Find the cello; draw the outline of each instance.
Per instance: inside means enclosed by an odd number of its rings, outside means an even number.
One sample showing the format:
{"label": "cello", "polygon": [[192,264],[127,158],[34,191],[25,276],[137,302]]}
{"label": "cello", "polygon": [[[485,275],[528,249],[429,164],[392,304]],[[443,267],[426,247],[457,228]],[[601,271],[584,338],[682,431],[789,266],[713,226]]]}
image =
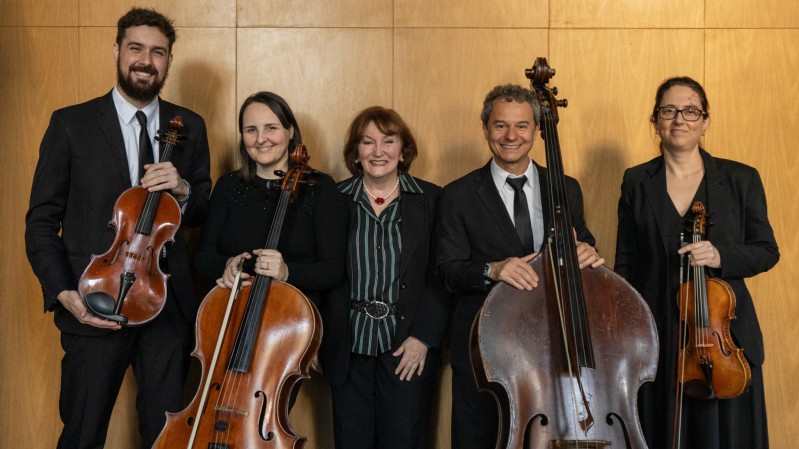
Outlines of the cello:
{"label": "cello", "polygon": [[[116,230],[115,238],[109,250],[100,256],[92,255],[91,260],[79,280],[78,291],[89,311],[96,316],[128,326],[137,326],[145,324],[155,318],[163,308],[166,300],[168,275],[163,272],[158,264],[164,244],[173,242],[181,221],[181,210],[177,201],[172,195],[163,195],[163,191],[150,192],[144,188],[137,186],[126,190],[117,200],[109,226]],[[165,135],[159,130],[158,140],[162,143],[160,161],[169,161],[174,147],[181,137],[179,133],[183,125],[182,118],[177,116],[169,122],[170,130]]]}
{"label": "cello", "polygon": [[525,71],[541,107],[541,130],[546,149],[550,223],[545,225],[545,240],[541,250],[529,263],[539,275],[539,285],[531,291],[519,290],[505,283],[499,283],[491,290],[473,324],[470,342],[473,371],[479,387],[495,396],[499,411],[498,449],[590,449],[615,448],[641,449],[647,448],[637,415],[637,392],[643,383],[654,379],[657,365],[658,343],[654,319],[642,297],[624,280],[605,266],[580,270],[577,257],[557,129],[557,106],[566,107],[566,100],[555,100],[556,90],[548,88],[547,82],[555,73],[544,58],[537,58],[533,67]]}
{"label": "cello", "polygon": [[[239,262],[238,273],[231,289],[215,287],[206,295],[199,309],[196,328],[196,346],[192,355],[198,358],[202,366],[200,386],[191,403],[180,413],[168,413],[165,426],[152,449],[172,449],[301,448],[307,440],[293,433],[288,421],[288,404],[292,389],[299,379],[309,377],[309,369],[321,343],[322,325],[319,313],[311,301],[294,286],[257,273],[251,285],[241,286],[243,259]],[[284,175],[277,207],[265,247],[270,250],[277,247],[288,204],[299,195],[299,185],[313,181],[304,179],[310,171],[307,166],[309,158],[305,145],[299,145],[291,154],[293,165]]]}

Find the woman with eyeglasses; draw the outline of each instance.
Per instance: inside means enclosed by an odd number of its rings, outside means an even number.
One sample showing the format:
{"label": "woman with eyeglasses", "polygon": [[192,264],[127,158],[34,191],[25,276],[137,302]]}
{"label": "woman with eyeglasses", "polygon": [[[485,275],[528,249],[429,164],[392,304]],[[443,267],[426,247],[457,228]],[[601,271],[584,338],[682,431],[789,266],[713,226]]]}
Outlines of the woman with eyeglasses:
{"label": "woman with eyeglasses", "polygon": [[[757,170],[741,163],[711,156],[702,146],[701,139],[710,124],[709,103],[703,87],[690,77],[674,77],[659,85],[650,119],[660,140],[660,156],[627,170],[624,175],[618,207],[618,228],[615,270],[632,284],[648,302],[658,325],[660,353],[656,380],[641,387],[639,398],[639,415],[650,449],[759,449],[768,447],[766,412],[761,364],[764,359],[763,341],[753,302],[743,279],[770,270],[779,260],[779,251],[768,218],[764,188]],[[728,283],[736,297],[735,319],[730,322],[731,335],[738,348],[742,348],[751,372],[751,385],[742,395],[729,399],[696,399],[682,393],[678,402],[678,381],[679,325],[678,292],[686,262],[692,266],[702,266],[709,277],[719,278]],[[704,238],[699,241],[681,238],[694,216],[690,206],[700,200],[710,215]],[[681,401],[681,413],[674,414]]]}

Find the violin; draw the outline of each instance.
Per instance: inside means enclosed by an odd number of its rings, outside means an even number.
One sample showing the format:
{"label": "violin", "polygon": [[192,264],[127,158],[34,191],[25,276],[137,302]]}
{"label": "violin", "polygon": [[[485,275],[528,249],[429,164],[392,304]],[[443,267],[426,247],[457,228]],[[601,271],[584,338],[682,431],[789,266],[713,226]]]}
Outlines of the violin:
{"label": "violin", "polygon": [[[255,275],[251,286],[241,286],[242,257],[232,289],[214,287],[204,299],[198,312],[195,349],[192,355],[198,358],[202,366],[200,386],[191,403],[180,413],[167,413],[166,424],[152,449],[168,449],[301,448],[307,439],[295,434],[288,423],[288,404],[292,389],[300,379],[309,377],[309,369],[321,343],[322,325],[319,313],[311,301],[295,287],[265,275]],[[311,172],[307,166],[309,158],[305,145],[299,145],[291,154],[294,164],[284,176],[280,196],[265,248],[276,249],[288,204],[298,197],[300,184],[313,182],[303,178]]]}
{"label": "violin", "polygon": [[[678,369],[679,389],[688,396],[699,399],[726,399],[735,397],[745,392],[751,381],[751,371],[741,349],[735,345],[730,332],[730,321],[735,318],[736,297],[728,283],[720,279],[707,277],[704,266],[688,267],[688,270],[681,266],[681,277],[690,272],[690,280],[684,278],[677,297],[680,319]],[[703,204],[698,201],[691,206],[694,216],[691,233],[693,243],[702,241],[705,234],[708,214]]]}
{"label": "violin", "polygon": [[518,449],[583,448],[587,449],[616,448],[641,449],[647,447],[637,415],[637,393],[643,382],[654,380],[657,364],[658,342],[654,319],[642,297],[623,279],[605,266],[580,270],[557,130],[557,106],[566,107],[567,101],[555,99],[556,91],[546,84],[555,73],[544,58],[537,58],[533,67],[525,71],[541,107],[541,132],[546,146],[548,211],[545,240],[540,253],[529,262],[539,277],[539,285],[531,291],[517,289],[502,282],[492,288],[473,324],[470,343],[473,369],[479,388],[492,394],[498,402],[500,425],[497,448]]}
{"label": "violin", "polygon": [[[162,310],[166,300],[168,275],[163,272],[159,265],[159,257],[165,244],[173,242],[181,221],[180,206],[174,197],[161,191],[150,192],[144,188],[137,186],[126,190],[117,200],[109,226],[115,230],[115,238],[109,250],[100,256],[92,255],[91,260],[79,280],[78,291],[89,311],[99,317],[128,326],[138,326],[153,320]],[[181,137],[179,133],[183,125],[182,118],[177,116],[168,123],[170,128],[165,137],[160,129],[158,139],[161,143],[161,161],[168,161],[175,146]]]}

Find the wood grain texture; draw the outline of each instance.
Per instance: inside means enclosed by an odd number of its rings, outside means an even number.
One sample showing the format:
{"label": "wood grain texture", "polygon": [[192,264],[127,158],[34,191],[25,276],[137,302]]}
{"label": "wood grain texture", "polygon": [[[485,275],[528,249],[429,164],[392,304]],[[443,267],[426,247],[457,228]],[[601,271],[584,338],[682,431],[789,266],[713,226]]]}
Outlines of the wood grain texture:
{"label": "wood grain texture", "polygon": [[[0,372],[6,376],[0,391],[0,447],[54,448],[61,428],[57,406],[61,351],[52,315],[42,313],[40,288],[24,257],[24,216],[41,138],[53,110],[107,93],[116,81],[112,50],[118,17],[134,5],[158,8],[175,19],[178,34],[173,65],[162,97],[200,112],[208,124],[213,178],[236,167],[237,109],[246,96],[258,90],[271,90],[285,97],[296,113],[315,167],[341,179],[348,176],[340,152],[347,126],[358,111],[372,104],[395,108],[415,133],[421,152],[410,173],[442,185],[484,164],[489,158],[479,118],[484,96],[494,85],[507,82],[529,85],[524,73],[537,56],[546,56],[557,73],[551,82],[571,104],[561,111],[560,133],[567,173],[581,180],[586,201],[586,214],[600,251],[612,266],[619,185],[624,168],[646,161],[657,154],[657,140],[648,121],[657,84],[671,75],[690,75],[706,85],[713,117],[704,145],[715,155],[735,159],[756,167],[763,178],[782,259],[772,271],[749,280],[766,341],[766,392],[772,448],[791,447],[799,411],[791,400],[799,390],[790,377],[799,370],[799,357],[789,350],[799,327],[792,318],[799,316],[799,305],[791,299],[797,288],[797,238],[791,231],[799,216],[795,200],[797,159],[794,147],[799,138],[799,86],[795,75],[799,70],[799,6],[788,0],[603,0],[463,1],[381,0],[370,2],[352,0],[280,2],[276,0],[127,1],[81,0],[0,0],[0,91],[6,107],[0,113],[0,134],[5,139],[0,164],[7,173],[2,180],[0,219],[0,280],[6,287],[0,295]],[[290,419],[296,430],[310,438],[307,449],[332,447],[329,389],[318,375],[305,382]],[[130,449],[137,447],[134,380],[128,373],[112,418],[107,447]],[[451,370],[443,368],[434,405],[432,447],[442,449],[450,446]],[[543,162],[540,138],[531,155]]]}
{"label": "wood grain texture", "polygon": [[546,55],[548,34],[546,30],[470,29],[398,29],[395,33],[396,48],[395,53],[396,63],[394,93],[396,109],[408,123],[414,133],[419,149],[419,156],[411,170],[412,174],[438,184],[443,185],[485,164],[491,155],[484,138],[480,116],[484,97],[495,85],[509,83],[529,85],[524,75],[524,68],[531,67],[536,56]]}
{"label": "wood grain texture", "polygon": [[0,0],[0,26],[75,26],[79,25],[78,4],[79,0]]}
{"label": "wood grain texture", "polygon": [[392,35],[390,29],[240,29],[238,33],[237,104],[241,104],[248,95],[261,90],[271,91],[285,98],[295,114],[311,157],[310,165],[317,169],[330,173],[338,180],[350,176],[343,163],[342,149],[349,124],[358,111],[373,105],[392,106]]}
{"label": "wood grain texture", "polygon": [[392,0],[334,0],[321,2],[317,0],[292,0],[289,8],[284,0],[237,0],[238,26],[243,27],[389,27],[392,23]]}
{"label": "wood grain texture", "polygon": [[657,139],[649,122],[656,88],[666,78],[677,75],[688,75],[701,80],[703,75],[703,32],[699,30],[590,30],[553,30],[551,48],[553,56],[549,62],[557,72],[550,84],[559,88],[560,97],[569,100],[569,105],[559,111],[559,131],[566,172],[580,181],[583,190],[587,223],[597,240],[597,247],[609,266],[613,266],[616,236],[617,206],[624,169],[646,161],[658,155]]}
{"label": "wood grain texture", "polygon": [[171,0],[167,2],[155,0],[117,0],[113,1],[101,0],[80,0],[80,24],[84,26],[111,26],[116,27],[118,19],[133,7],[154,8],[174,21],[174,25],[178,30],[178,40],[181,39],[181,28],[190,27],[228,27],[235,26],[236,8],[236,0]]}
{"label": "wood grain texture", "polygon": [[0,242],[0,283],[4,286],[0,299],[0,370],[5,380],[0,386],[0,447],[54,447],[61,428],[58,412],[58,400],[61,351],[58,332],[52,322],[52,315],[44,313],[41,289],[27,262],[24,241],[24,219],[28,206],[29,194],[42,134],[48,125],[52,111],[78,101],[78,70],[53,70],[53,67],[72,68],[78,57],[78,30],[73,27],[58,27],[38,29],[27,27],[1,27],[0,32],[0,90],[4,105],[0,112],[0,134],[3,138],[3,149],[0,153],[0,166],[5,174],[0,179]]}
{"label": "wood grain texture", "polygon": [[799,2],[787,0],[705,0],[707,16],[706,28],[761,28],[774,29],[799,27]]}
{"label": "wood grain texture", "polygon": [[799,416],[792,393],[797,392],[794,375],[799,371],[799,353],[792,350],[799,327],[795,319],[799,314],[799,303],[793,299],[799,286],[799,237],[793,230],[799,215],[799,205],[796,200],[798,159],[795,147],[799,134],[799,104],[793,100],[799,96],[799,84],[795,75],[799,69],[799,56],[795,50],[799,45],[799,30],[710,30],[707,37],[706,86],[713,113],[711,125],[706,135],[708,150],[717,156],[737,160],[757,168],[765,186],[769,209],[769,216],[781,254],[780,262],[769,272],[748,280],[764,336],[766,355],[764,370],[771,447],[795,447],[795,438],[790,431]]}
{"label": "wood grain texture", "polygon": [[556,28],[700,28],[704,26],[704,2],[691,0],[550,0],[551,16],[551,27]]}
{"label": "wood grain texture", "polygon": [[395,16],[394,26],[399,27],[420,27],[443,28],[455,27],[464,28],[544,28],[548,27],[547,0],[505,1],[494,2],[479,0],[442,0],[432,1],[422,0],[394,0]]}

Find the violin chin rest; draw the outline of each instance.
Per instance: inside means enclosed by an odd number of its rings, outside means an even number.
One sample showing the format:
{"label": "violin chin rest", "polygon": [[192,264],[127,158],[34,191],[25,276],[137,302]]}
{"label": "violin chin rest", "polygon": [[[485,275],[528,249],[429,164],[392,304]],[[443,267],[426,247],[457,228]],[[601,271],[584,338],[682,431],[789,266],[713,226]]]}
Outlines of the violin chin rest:
{"label": "violin chin rest", "polygon": [[86,294],[84,301],[87,307],[92,314],[105,319],[123,324],[127,323],[127,317],[115,313],[115,301],[113,297],[103,292],[93,292]]}

